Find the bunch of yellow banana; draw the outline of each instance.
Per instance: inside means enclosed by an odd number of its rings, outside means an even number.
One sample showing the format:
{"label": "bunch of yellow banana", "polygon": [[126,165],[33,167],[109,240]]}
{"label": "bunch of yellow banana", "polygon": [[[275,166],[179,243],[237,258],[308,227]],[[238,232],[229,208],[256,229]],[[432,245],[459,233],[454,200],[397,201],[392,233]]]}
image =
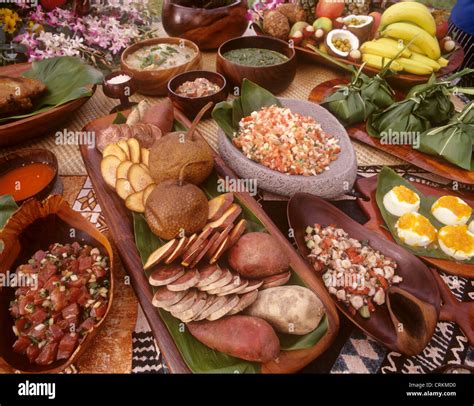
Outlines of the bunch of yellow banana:
{"label": "bunch of yellow banana", "polygon": [[[397,58],[391,65],[392,69],[420,75],[427,75],[437,71],[447,65],[448,61],[441,57],[440,46],[435,36],[436,30],[436,23],[428,8],[422,4],[414,1],[405,1],[394,4],[382,14],[380,26],[381,38],[366,42],[360,46],[360,50],[367,65],[380,68],[387,63],[389,59]],[[404,50],[405,44],[409,44],[408,48]]]}
{"label": "bunch of yellow banana", "polygon": [[432,36],[435,36],[436,32],[436,23],[428,8],[424,5],[415,1],[403,1],[390,6],[382,15],[380,25],[380,30],[382,30],[386,27],[394,23],[403,22],[411,23],[416,25]]}
{"label": "bunch of yellow banana", "polygon": [[[375,55],[367,53],[363,53],[362,58],[363,62],[365,62],[367,66],[373,67],[379,69],[381,69],[387,65],[390,60],[390,58],[382,57],[384,56]],[[398,64],[398,60],[393,60],[393,61],[390,66],[391,69],[395,71],[399,71],[403,70],[403,66],[399,63]]]}
{"label": "bunch of yellow banana", "polygon": [[360,51],[364,54],[369,54],[381,56],[387,58],[394,58],[402,51],[400,56],[408,58],[411,56],[412,52],[407,48],[403,50],[405,46],[402,40],[400,42],[390,38],[380,38],[380,39],[364,42],[360,47]]}
{"label": "bunch of yellow banana", "polygon": [[439,44],[437,39],[421,28],[413,24],[404,22],[398,22],[389,25],[382,30],[382,36],[402,40],[405,42],[410,42],[416,46],[425,55],[434,60],[438,60],[441,55]]}

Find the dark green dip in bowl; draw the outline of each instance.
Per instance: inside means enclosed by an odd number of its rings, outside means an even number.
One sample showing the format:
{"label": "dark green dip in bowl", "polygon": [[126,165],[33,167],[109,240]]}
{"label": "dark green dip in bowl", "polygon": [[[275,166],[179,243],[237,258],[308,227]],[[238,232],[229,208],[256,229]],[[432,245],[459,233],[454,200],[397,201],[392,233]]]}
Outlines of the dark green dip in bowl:
{"label": "dark green dip in bowl", "polygon": [[288,60],[288,57],[280,53],[273,50],[260,48],[243,48],[231,50],[223,54],[223,57],[230,61],[241,65],[250,66],[270,66],[279,64],[284,62]]}

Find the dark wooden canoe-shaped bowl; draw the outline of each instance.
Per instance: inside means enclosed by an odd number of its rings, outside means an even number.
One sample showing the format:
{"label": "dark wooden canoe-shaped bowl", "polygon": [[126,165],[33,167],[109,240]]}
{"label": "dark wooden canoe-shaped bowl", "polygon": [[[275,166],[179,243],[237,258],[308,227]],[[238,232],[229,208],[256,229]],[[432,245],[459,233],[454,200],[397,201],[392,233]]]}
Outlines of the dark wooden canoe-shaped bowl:
{"label": "dark wooden canoe-shaped bowl", "polygon": [[[288,43],[272,37],[264,36],[245,36],[232,39],[222,44],[219,49],[216,58],[216,70],[227,78],[231,93],[234,87],[240,87],[243,79],[245,78],[265,88],[274,94],[278,94],[287,89],[294,79],[297,67],[297,62],[294,49],[288,46]],[[272,50],[285,55],[288,59],[281,63],[275,65],[265,66],[250,66],[238,64],[230,61],[223,56],[226,52],[244,48],[258,48]]]}
{"label": "dark wooden canoe-shaped bowl", "polygon": [[[395,260],[399,266],[395,273],[403,277],[403,281],[399,284],[391,286],[387,291],[387,303],[381,306],[376,306],[376,311],[372,313],[369,319],[365,319],[358,314],[354,316],[349,312],[347,307],[332,296],[335,303],[339,310],[361,329],[390,349],[408,355],[415,355],[421,353],[431,338],[436,326],[441,306],[441,299],[436,281],[427,266],[420,260],[396,244],[388,241],[374,232],[358,223],[326,201],[312,195],[304,193],[298,193],[291,198],[288,205],[288,220],[301,254],[305,259],[310,252],[305,243],[306,227],[318,224],[325,226],[334,225],[343,229],[352,237],[360,241],[367,240],[370,246]],[[313,272],[322,280],[322,273]]]}
{"label": "dark wooden canoe-shaped bowl", "polygon": [[[369,219],[365,226],[388,239],[393,241],[393,237],[389,231],[382,227],[385,223],[376,201],[377,179],[377,175],[356,180],[355,188],[362,195],[358,199],[358,203]],[[461,263],[444,259],[440,259],[428,257],[421,257],[422,260],[428,264],[450,274],[470,278],[474,278],[474,265]],[[422,193],[427,196],[433,196],[440,197],[448,194],[459,197],[472,207],[474,207],[474,195],[467,193],[456,192],[450,189],[449,191],[422,183],[412,182],[415,187]]]}
{"label": "dark wooden canoe-shaped bowl", "polygon": [[[134,239],[133,224],[131,213],[125,206],[122,199],[111,189],[103,181],[100,170],[101,154],[95,149],[89,149],[85,146],[81,146],[81,152],[111,233],[122,259],[123,263],[131,278],[132,284],[167,364],[173,373],[187,373],[191,372],[181,355],[158,311],[152,304],[153,293],[143,270],[143,266]],[[316,293],[324,305],[328,322],[328,330],[316,345],[308,349],[281,352],[278,362],[273,361],[263,365],[261,369],[262,373],[293,373],[301,369],[315,359],[325,351],[336,337],[339,327],[339,318],[335,307],[320,279],[316,277],[312,271],[277,227],[249,193],[235,193],[237,199],[254,213],[263,224],[269,233],[275,237],[290,259],[291,266],[308,287]],[[97,130],[111,124],[116,115],[110,115],[92,121],[84,129],[88,131]],[[231,179],[237,177],[224,163],[215,152],[215,169],[220,176],[227,176]],[[175,109],[175,118],[182,123],[189,127],[190,123],[180,110]],[[129,111],[123,113],[128,116]]]}
{"label": "dark wooden canoe-shaped bowl", "polygon": [[162,19],[163,27],[168,35],[187,39],[194,42],[203,50],[217,49],[223,43],[231,38],[240,37],[246,30],[248,25],[248,21],[246,17],[247,9],[247,0],[237,0],[225,6],[211,9],[200,8],[192,5],[197,2],[181,0],[165,0],[162,9]]}
{"label": "dark wooden canoe-shaped bowl", "polygon": [[[32,116],[4,123],[0,123],[0,147],[4,147],[17,144],[33,138],[39,137],[61,127],[61,125],[71,118],[71,114],[82,106],[91,96],[77,99]],[[0,68],[0,76],[18,77],[27,71],[31,69],[31,63],[23,63],[19,64],[9,65]],[[95,91],[96,87],[92,86],[92,95]]]}
{"label": "dark wooden canoe-shaped bowl", "polygon": [[90,344],[93,338],[104,322],[112,306],[114,285],[113,274],[113,253],[112,248],[106,237],[102,234],[85,218],[78,212],[74,211],[60,195],[52,195],[42,202],[35,199],[31,199],[24,203],[10,218],[0,233],[0,239],[5,246],[0,253],[0,272],[4,274],[8,271],[14,272],[17,266],[26,263],[37,250],[46,250],[51,243],[70,243],[77,241],[81,244],[87,244],[98,248],[105,255],[109,256],[110,262],[110,292],[108,305],[106,313],[102,319],[91,331],[79,345],[68,360],[54,362],[47,366],[32,365],[25,356],[16,353],[11,349],[16,337],[12,330],[13,320],[9,312],[9,303],[14,297],[15,287],[0,287],[0,324],[2,333],[0,337],[0,360],[13,372],[18,371],[26,373],[57,373],[62,371],[77,360]]}
{"label": "dark wooden canoe-shaped bowl", "polygon": [[[445,160],[419,151],[408,145],[382,144],[381,140],[370,136],[367,132],[365,123],[361,123],[348,128],[347,129],[348,134],[351,138],[377,149],[383,151],[399,158],[427,171],[451,180],[468,184],[474,184],[474,171],[469,171],[452,164]],[[316,86],[311,92],[308,99],[311,101],[319,104],[328,96],[334,92],[334,87],[348,82],[341,78],[336,78],[322,83]],[[403,93],[397,92],[395,96],[399,100],[403,98]]]}
{"label": "dark wooden canoe-shaped bowl", "polygon": [[[429,79],[429,75],[417,75],[403,72],[387,76],[387,81],[393,86],[402,89],[409,89],[415,85],[424,83]],[[299,56],[306,60],[334,69],[340,70],[342,68],[315,52],[309,48],[298,46],[294,47]],[[441,77],[455,72],[462,64],[464,60],[464,49],[458,44],[456,44],[456,49],[449,58],[449,64],[445,67],[436,72],[436,76]],[[336,61],[359,68],[362,64],[358,62],[351,61],[347,59],[337,57],[333,57]],[[364,66],[363,72],[370,76],[374,76],[379,73],[379,69],[368,66]],[[257,35],[267,35],[258,24],[252,23],[252,27]]]}
{"label": "dark wooden canoe-shaped bowl", "polygon": [[0,159],[0,177],[4,174],[14,169],[34,163],[42,163],[46,164],[54,171],[54,175],[50,182],[43,187],[39,192],[34,195],[20,201],[15,201],[19,205],[29,198],[35,198],[40,200],[46,198],[53,188],[58,176],[58,164],[56,156],[50,151],[43,149],[27,149],[25,150],[21,150],[12,153]]}

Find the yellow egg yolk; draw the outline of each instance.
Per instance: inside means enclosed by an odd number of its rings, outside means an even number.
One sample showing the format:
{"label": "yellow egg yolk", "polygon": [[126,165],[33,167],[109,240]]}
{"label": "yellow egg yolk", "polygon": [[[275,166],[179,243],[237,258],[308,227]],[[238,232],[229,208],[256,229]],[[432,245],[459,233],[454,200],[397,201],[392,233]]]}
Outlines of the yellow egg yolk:
{"label": "yellow egg yolk", "polygon": [[443,196],[436,201],[432,207],[431,212],[438,208],[445,208],[453,212],[455,216],[459,219],[466,217],[470,218],[472,211],[470,206],[464,203],[459,201],[456,197],[452,196]]}
{"label": "yellow egg yolk", "polygon": [[392,189],[393,193],[397,196],[398,201],[407,203],[412,204],[418,203],[419,199],[418,195],[414,192],[406,187],[402,185],[398,186],[397,186]]}
{"label": "yellow egg yolk", "polygon": [[466,253],[470,253],[474,252],[474,237],[472,234],[468,233],[468,229],[466,225],[449,225],[451,226],[446,226],[440,229],[438,238],[448,247],[456,251],[460,251]]}
{"label": "yellow egg yolk", "polygon": [[399,218],[398,223],[398,228],[411,231],[421,236],[425,236],[432,240],[436,239],[436,230],[427,218],[421,215],[417,215],[417,213],[410,212],[403,215]]}

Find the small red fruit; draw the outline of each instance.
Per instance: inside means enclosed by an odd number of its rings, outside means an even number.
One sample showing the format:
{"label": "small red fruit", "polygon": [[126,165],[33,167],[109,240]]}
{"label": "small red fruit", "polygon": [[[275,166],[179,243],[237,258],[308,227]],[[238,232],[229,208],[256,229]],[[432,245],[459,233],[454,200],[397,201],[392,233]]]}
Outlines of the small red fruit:
{"label": "small red fruit", "polygon": [[440,47],[442,51],[442,52],[447,53],[451,52],[455,49],[456,45],[456,44],[452,39],[451,37],[447,36],[440,41]]}
{"label": "small red fruit", "polygon": [[293,45],[296,46],[300,45],[303,39],[303,34],[301,30],[297,30],[293,35],[291,35],[289,39],[292,41],[293,41]]}
{"label": "small red fruit", "polygon": [[377,11],[369,13],[369,16],[372,16],[373,18],[372,33],[371,31],[372,37],[372,38],[374,37],[376,32],[377,32],[380,25],[381,18],[382,16],[380,12],[375,12]]}
{"label": "small red fruit", "polygon": [[447,34],[449,29],[449,25],[448,21],[443,21],[445,22],[442,22],[436,26],[436,36],[439,40],[444,38]]}
{"label": "small red fruit", "polygon": [[312,25],[309,25],[304,28],[303,35],[305,38],[309,38],[314,36],[315,32],[315,30]]}

